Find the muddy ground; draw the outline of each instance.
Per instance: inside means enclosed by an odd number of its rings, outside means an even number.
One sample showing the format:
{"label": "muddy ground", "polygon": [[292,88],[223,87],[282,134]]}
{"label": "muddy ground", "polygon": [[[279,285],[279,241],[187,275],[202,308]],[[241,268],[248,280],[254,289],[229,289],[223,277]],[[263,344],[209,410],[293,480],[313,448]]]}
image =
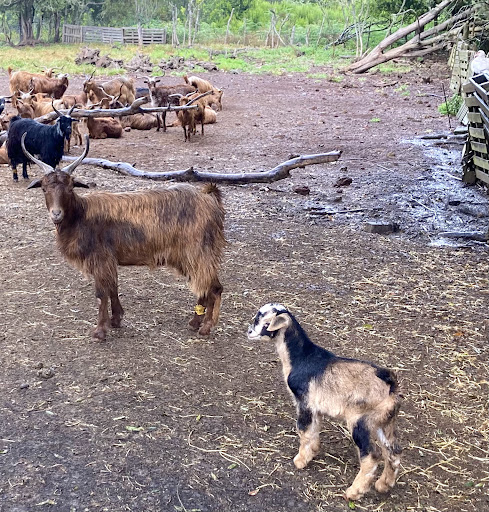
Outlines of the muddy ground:
{"label": "muddy ground", "polygon": [[[293,408],[284,387],[274,346],[251,343],[246,337],[247,324],[260,306],[273,300],[287,304],[317,343],[341,355],[367,359],[397,370],[404,395],[399,428],[404,451],[398,484],[388,496],[370,492],[355,507],[369,511],[471,511],[487,509],[488,463],[487,359],[488,245],[440,238],[440,231],[487,231],[488,203],[484,189],[462,186],[459,161],[461,145],[423,147],[414,137],[447,129],[447,120],[438,114],[442,82],[447,86],[448,69],[432,61],[401,75],[340,76],[340,81],[309,78],[305,75],[267,76],[216,73],[202,76],[225,88],[223,109],[217,123],[186,144],[181,129],[173,128],[166,133],[131,131],[120,140],[92,141],[90,155],[131,163],[144,170],[178,170],[190,167],[219,173],[270,169],[295,154],[308,154],[339,149],[344,152],[338,163],[295,169],[291,178],[268,185],[222,186],[227,213],[226,232],[228,243],[222,267],[224,291],[220,324],[207,339],[186,330],[195,303],[184,281],[165,269],[121,268],[119,293],[126,312],[123,329],[110,331],[105,343],[96,343],[88,335],[97,315],[92,283],[62,260],[54,243],[54,227],[49,221],[40,189],[27,191],[25,181],[15,185],[6,166],[0,180],[1,373],[0,510],[14,512],[41,510],[70,511],[348,511],[342,495],[359,469],[353,444],[343,425],[325,421],[320,455],[302,472],[291,463],[298,447]],[[110,191],[144,189],[167,185],[82,165],[76,171],[79,178]],[[398,223],[399,231],[389,235],[368,234],[364,227],[368,221]],[[351,177],[351,186],[334,187],[340,177]],[[0,93],[8,92],[6,74],[0,74]],[[293,192],[298,185],[310,187],[308,197]],[[81,78],[72,80],[69,92],[80,88]],[[31,177],[41,173],[32,167]]]}

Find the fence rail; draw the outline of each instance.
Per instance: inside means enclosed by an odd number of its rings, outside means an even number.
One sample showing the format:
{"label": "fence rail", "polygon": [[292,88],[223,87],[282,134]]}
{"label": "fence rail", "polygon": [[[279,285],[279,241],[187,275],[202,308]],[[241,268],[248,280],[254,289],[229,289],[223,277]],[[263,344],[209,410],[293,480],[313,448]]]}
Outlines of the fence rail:
{"label": "fence rail", "polygon": [[[62,39],[63,43],[84,43],[99,42],[111,44],[114,43],[135,44],[139,44],[138,28],[134,27],[127,27],[117,28],[109,27],[87,26],[71,25],[63,24],[63,34]],[[167,32],[165,28],[161,29],[151,29],[141,28],[143,45],[154,44],[166,44],[167,40]]]}
{"label": "fence rail", "polygon": [[469,135],[465,150],[465,154],[463,170],[464,171],[463,178],[466,183],[474,183],[477,179],[489,184],[489,73],[472,76],[462,87],[464,95],[464,101],[468,111],[467,115],[469,124],[468,129]]}

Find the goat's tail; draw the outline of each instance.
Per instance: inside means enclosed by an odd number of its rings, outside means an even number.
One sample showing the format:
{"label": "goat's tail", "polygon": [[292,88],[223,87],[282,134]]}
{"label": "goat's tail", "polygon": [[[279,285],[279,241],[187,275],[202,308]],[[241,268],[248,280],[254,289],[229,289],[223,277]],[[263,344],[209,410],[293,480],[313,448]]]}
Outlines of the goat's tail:
{"label": "goat's tail", "polygon": [[210,194],[214,196],[219,204],[222,204],[222,195],[221,191],[217,186],[216,184],[212,183],[207,183],[202,190],[202,192],[206,194]]}
{"label": "goat's tail", "polygon": [[9,66],[7,70],[8,72],[9,78],[12,73],[13,69]]}
{"label": "goat's tail", "polygon": [[189,80],[187,75],[183,75],[183,80],[184,78],[185,83],[190,84]]}

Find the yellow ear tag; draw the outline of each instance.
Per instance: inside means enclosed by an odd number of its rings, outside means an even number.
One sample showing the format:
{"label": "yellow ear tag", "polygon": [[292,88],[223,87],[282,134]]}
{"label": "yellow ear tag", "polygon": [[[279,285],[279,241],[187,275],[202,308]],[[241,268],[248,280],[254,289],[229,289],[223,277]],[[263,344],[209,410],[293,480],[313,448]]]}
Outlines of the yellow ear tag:
{"label": "yellow ear tag", "polygon": [[195,306],[195,313],[200,316],[205,314],[205,307],[199,304]]}

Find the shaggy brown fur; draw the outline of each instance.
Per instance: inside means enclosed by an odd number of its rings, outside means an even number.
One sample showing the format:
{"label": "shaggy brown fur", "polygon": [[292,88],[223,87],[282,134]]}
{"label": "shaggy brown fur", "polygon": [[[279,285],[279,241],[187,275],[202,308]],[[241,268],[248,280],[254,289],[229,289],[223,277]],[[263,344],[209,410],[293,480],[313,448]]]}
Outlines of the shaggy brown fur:
{"label": "shaggy brown fur", "polygon": [[344,492],[347,499],[358,500],[371,488],[379,461],[384,459],[384,471],[375,484],[376,491],[386,492],[394,486],[400,463],[401,449],[396,438],[396,423],[400,402],[397,380],[393,372],[368,362],[338,357],[314,344],[290,312],[281,304],[267,304],[260,309],[248,331],[249,340],[274,340],[282,363],[284,379],[296,403],[298,415],[297,424],[300,441],[299,452],[293,460],[298,469],[304,468],[320,450],[321,417],[325,415],[333,419],[344,420],[357,446],[360,460],[360,470],[351,486]]}
{"label": "shaggy brown fur", "polygon": [[9,161],[6,146],[6,142],[4,142],[0,148],[0,164],[9,164]]}
{"label": "shaggy brown fur", "polygon": [[120,94],[120,100],[123,105],[132,104],[135,99],[135,89],[133,80],[130,78],[122,77],[113,79],[103,83],[98,83],[91,77],[84,82],[83,89],[84,93],[87,94],[88,100],[93,103],[98,103],[104,98],[110,98]]}
{"label": "shaggy brown fur", "polygon": [[[83,185],[62,170],[51,171],[41,179],[33,181],[29,187],[42,187],[50,216],[56,227],[58,247],[69,263],[94,278],[96,298],[100,301],[97,327],[93,332],[93,337],[104,341],[109,323],[108,304],[110,298],[112,314],[110,321],[111,327],[120,327],[124,311],[118,298],[118,265],[144,265],[153,268],[166,265],[188,278],[190,289],[198,298],[198,307],[189,325],[203,335],[208,335],[219,318],[222,287],[217,275],[225,242],[224,235],[224,211],[219,189],[214,185],[207,185],[201,190],[189,185],[176,185],[166,189],[127,193],[96,193],[81,197],[72,188]],[[46,165],[34,158],[33,160],[45,169]],[[87,153],[88,148],[76,162],[81,161]]]}
{"label": "shaggy brown fur", "polygon": [[32,78],[37,77],[47,77],[51,78],[53,75],[53,69],[47,69],[42,73],[32,73],[24,71],[13,71],[11,67],[8,67],[9,83],[11,94],[13,95],[12,100],[12,104],[15,108],[16,104],[17,98],[20,97],[21,91],[25,92],[30,90],[30,82]]}
{"label": "shaggy brown fur", "polygon": [[215,87],[208,81],[204,79],[195,76],[187,77],[185,74],[184,78],[185,82],[196,87],[199,93],[203,93],[208,91],[212,91],[211,95],[205,97],[205,104],[210,107],[213,105],[216,105],[216,109],[221,112],[222,108],[222,100],[223,90]]}
{"label": "shaggy brown fur", "polygon": [[[115,138],[119,138],[122,136],[123,128],[121,123],[118,119],[110,117],[87,117],[86,120],[90,138],[95,139]],[[99,103],[101,108],[109,109],[109,98],[103,98]],[[95,108],[96,105],[92,105],[91,108]]]}
{"label": "shaggy brown fur", "polygon": [[60,99],[63,95],[68,87],[69,83],[68,77],[69,76],[65,75],[60,78],[38,77],[33,77],[30,82],[30,88],[34,94],[37,93],[44,93],[56,99]]}

